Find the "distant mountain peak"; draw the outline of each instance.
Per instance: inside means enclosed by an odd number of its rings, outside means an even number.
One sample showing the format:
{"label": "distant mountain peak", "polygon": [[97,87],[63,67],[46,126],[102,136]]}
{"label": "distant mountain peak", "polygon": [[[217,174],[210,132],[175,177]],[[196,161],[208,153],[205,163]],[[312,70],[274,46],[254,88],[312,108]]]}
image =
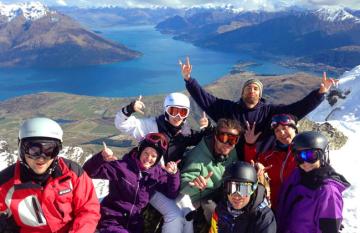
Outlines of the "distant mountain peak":
{"label": "distant mountain peak", "polygon": [[348,21],[352,21],[356,23],[360,23],[360,19],[347,11],[343,8],[338,6],[333,6],[335,7],[331,7],[321,8],[315,11],[315,13],[321,20],[326,21],[335,22]]}
{"label": "distant mountain peak", "polygon": [[18,16],[22,15],[24,16],[26,20],[36,20],[52,12],[48,8],[40,2],[31,2],[15,4],[4,4],[0,1],[0,16],[4,16],[10,21],[17,17]]}

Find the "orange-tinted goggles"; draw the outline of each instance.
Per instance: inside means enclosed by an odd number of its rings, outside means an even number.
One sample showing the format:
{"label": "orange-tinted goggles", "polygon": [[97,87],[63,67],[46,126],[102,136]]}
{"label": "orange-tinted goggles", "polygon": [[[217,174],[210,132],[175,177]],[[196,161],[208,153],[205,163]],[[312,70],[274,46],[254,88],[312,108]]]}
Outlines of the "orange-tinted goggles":
{"label": "orange-tinted goggles", "polygon": [[187,108],[178,107],[172,106],[168,106],[166,109],[166,111],[170,116],[175,117],[178,115],[181,117],[179,118],[186,118],[189,114],[189,109]]}
{"label": "orange-tinted goggles", "polygon": [[221,142],[222,143],[224,143],[232,146],[236,144],[239,140],[240,136],[238,135],[236,135],[224,132],[216,132],[216,136],[217,140]]}

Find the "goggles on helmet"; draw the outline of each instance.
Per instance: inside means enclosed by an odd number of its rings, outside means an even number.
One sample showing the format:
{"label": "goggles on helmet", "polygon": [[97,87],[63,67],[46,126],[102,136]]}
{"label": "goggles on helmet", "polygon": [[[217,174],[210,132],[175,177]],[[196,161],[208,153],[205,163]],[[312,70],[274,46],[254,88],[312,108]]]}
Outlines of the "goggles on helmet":
{"label": "goggles on helmet", "polygon": [[286,114],[276,114],[278,115],[274,115],[271,120],[271,129],[275,129],[279,124],[284,125],[291,125],[296,126],[296,122],[294,120],[290,115]]}
{"label": "goggles on helmet", "polygon": [[215,134],[216,139],[220,142],[226,144],[230,145],[231,146],[235,145],[239,141],[240,135],[230,134],[231,133],[217,131]]}
{"label": "goggles on helmet", "polygon": [[301,164],[305,162],[310,163],[314,163],[320,159],[322,151],[318,149],[308,149],[304,150],[294,151],[295,158],[298,163]]}
{"label": "goggles on helmet", "polygon": [[184,107],[171,106],[167,106],[166,109],[166,113],[173,117],[176,117],[178,114],[180,118],[183,119],[187,117],[188,117],[189,113],[189,109]]}
{"label": "goggles on helmet", "polygon": [[156,146],[160,149],[165,152],[167,150],[168,146],[168,142],[166,138],[163,134],[159,133],[150,133],[146,135],[144,140]]}
{"label": "goggles on helmet", "polygon": [[227,194],[230,195],[238,194],[243,197],[251,196],[254,192],[254,184],[253,184],[249,182],[230,181],[229,181],[226,184],[226,186]]}
{"label": "goggles on helmet", "polygon": [[54,158],[59,154],[60,148],[58,143],[54,141],[24,141],[26,142],[21,142],[24,144],[22,148],[22,153],[28,158],[35,160],[42,158],[46,160],[49,160]]}

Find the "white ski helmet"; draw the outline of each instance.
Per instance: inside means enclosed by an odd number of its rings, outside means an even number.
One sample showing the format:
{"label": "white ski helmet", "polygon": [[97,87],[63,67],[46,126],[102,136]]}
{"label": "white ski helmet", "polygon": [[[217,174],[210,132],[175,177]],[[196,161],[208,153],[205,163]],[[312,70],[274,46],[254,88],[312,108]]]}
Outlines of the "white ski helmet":
{"label": "white ski helmet", "polygon": [[166,111],[166,108],[169,106],[186,107],[184,108],[190,109],[190,102],[189,98],[185,95],[181,93],[175,92],[173,93],[172,93],[167,96],[166,97],[164,101],[164,111]]}
{"label": "white ski helmet", "polygon": [[32,118],[25,121],[21,126],[19,132],[19,140],[26,139],[24,138],[39,137],[43,137],[57,139],[61,141],[62,143],[63,131],[58,123],[48,118],[42,118],[38,117],[40,118]]}

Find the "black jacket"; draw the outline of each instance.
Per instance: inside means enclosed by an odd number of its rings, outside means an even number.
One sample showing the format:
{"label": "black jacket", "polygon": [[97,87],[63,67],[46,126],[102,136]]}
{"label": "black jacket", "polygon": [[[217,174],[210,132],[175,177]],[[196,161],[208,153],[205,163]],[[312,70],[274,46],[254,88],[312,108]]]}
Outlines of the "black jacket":
{"label": "black jacket", "polygon": [[276,233],[276,224],[275,217],[272,211],[264,200],[265,196],[265,188],[260,184],[255,194],[250,201],[250,203],[236,214],[230,212],[227,201],[220,202],[216,208],[212,218],[211,227],[211,233]]}

